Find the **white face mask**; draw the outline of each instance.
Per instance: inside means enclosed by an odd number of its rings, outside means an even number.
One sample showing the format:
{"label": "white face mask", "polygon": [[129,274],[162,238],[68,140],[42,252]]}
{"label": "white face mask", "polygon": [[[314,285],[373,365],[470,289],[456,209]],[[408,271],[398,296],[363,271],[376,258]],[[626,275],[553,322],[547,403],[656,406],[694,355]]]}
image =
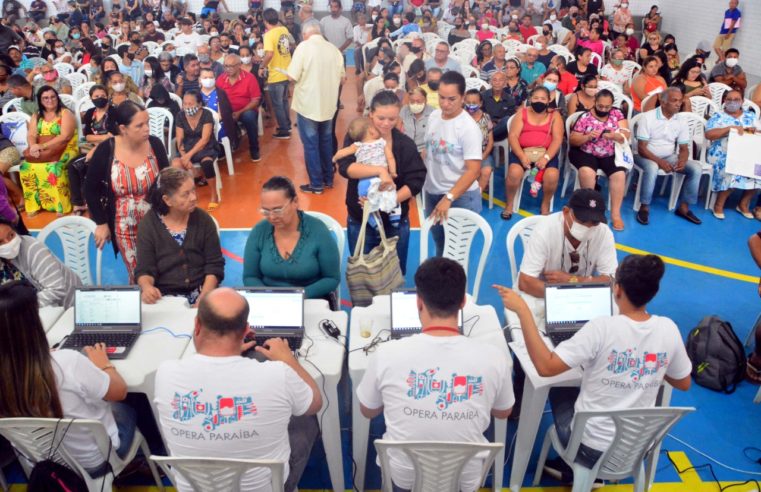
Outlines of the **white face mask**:
{"label": "white face mask", "polygon": [[61,54],[65,53],[65,48],[61,47],[57,47],[56,46],[55,51],[57,54]]}
{"label": "white face mask", "polygon": [[395,26],[399,26],[401,23],[401,19],[399,18],[393,18],[393,23]]}
{"label": "white face mask", "polygon": [[481,24],[481,28],[484,32],[485,31],[489,29],[489,25],[488,23],[485,23]]}
{"label": "white face mask", "polygon": [[115,92],[119,93],[124,91],[126,86],[125,83],[115,83],[117,84],[113,84],[112,88]]}
{"label": "white face mask", "polygon": [[629,3],[622,3],[621,6],[623,9],[627,9],[629,5],[627,4]]}
{"label": "white face mask", "polygon": [[245,65],[247,65],[251,63],[251,57],[241,57],[241,63]]}
{"label": "white face mask", "polygon": [[424,109],[426,104],[422,103],[418,104],[410,103],[409,105],[410,111],[414,114],[420,114]]}
{"label": "white face mask", "polygon": [[557,16],[555,14],[551,14],[553,15],[549,15],[551,16],[549,17],[551,21],[553,21],[557,20]]}
{"label": "white face mask", "polygon": [[544,47],[543,43],[535,43],[534,46],[536,49],[542,51]]}
{"label": "white face mask", "polygon": [[263,49],[258,49],[257,48],[256,53],[259,58],[263,58],[265,55],[265,50]]}
{"label": "white face mask", "polygon": [[145,69],[144,72],[145,76],[149,78],[151,78],[153,74],[153,71],[148,69]]}
{"label": "white face mask", "polygon": [[627,28],[626,31],[625,31],[628,36],[630,36],[634,33],[634,29],[632,28]]}
{"label": "white face mask", "polygon": [[21,242],[21,238],[19,235],[15,235],[15,237],[7,243],[0,246],[0,258],[11,260],[17,258],[20,250]]}
{"label": "white face mask", "polygon": [[518,16],[516,15],[512,15],[512,19],[514,20],[518,20]]}
{"label": "white face mask", "polygon": [[726,66],[730,68],[732,68],[736,66],[738,64],[739,60],[738,58],[726,58],[725,63]]}
{"label": "white face mask", "polygon": [[592,231],[592,227],[585,226],[573,220],[573,221],[569,229],[570,235],[580,242],[584,242],[588,237]]}
{"label": "white face mask", "polygon": [[204,78],[200,80],[202,87],[207,89],[211,89],[215,87],[215,80],[212,78]]}

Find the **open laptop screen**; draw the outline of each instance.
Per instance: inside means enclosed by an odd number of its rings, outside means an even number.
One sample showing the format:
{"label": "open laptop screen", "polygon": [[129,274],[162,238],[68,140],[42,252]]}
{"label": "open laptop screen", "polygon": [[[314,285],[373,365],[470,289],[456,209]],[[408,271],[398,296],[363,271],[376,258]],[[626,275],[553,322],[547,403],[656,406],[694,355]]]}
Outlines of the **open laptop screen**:
{"label": "open laptop screen", "polygon": [[288,289],[251,288],[237,290],[249,303],[249,314],[248,321],[253,331],[271,329],[296,329],[300,330],[304,327],[303,316],[304,294],[302,289]]}
{"label": "open laptop screen", "polygon": [[546,325],[583,324],[592,319],[602,316],[610,316],[612,312],[612,306],[611,287],[607,284],[568,284],[566,285],[547,285],[545,290],[546,320]]}
{"label": "open laptop screen", "polygon": [[126,326],[139,326],[141,321],[141,300],[139,288],[126,287],[122,289],[117,288],[105,289],[77,289],[75,293],[75,326],[95,327],[100,326],[113,327]]}
{"label": "open laptop screen", "polygon": [[[417,296],[415,289],[405,289],[392,292],[391,297],[391,327],[392,331],[411,331],[418,334],[422,329],[422,325],[420,320],[416,302]],[[458,323],[461,331],[463,322],[462,315],[462,309],[459,313]]]}

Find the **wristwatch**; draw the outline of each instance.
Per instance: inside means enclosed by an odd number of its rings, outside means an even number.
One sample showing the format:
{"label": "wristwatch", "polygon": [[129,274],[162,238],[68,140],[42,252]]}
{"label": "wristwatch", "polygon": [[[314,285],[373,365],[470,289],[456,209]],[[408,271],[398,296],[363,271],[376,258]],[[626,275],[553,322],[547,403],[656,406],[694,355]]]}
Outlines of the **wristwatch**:
{"label": "wristwatch", "polygon": [[550,155],[546,153],[545,153],[543,157],[549,162],[551,159]]}
{"label": "wristwatch", "polygon": [[452,202],[455,200],[454,196],[451,192],[447,192],[449,193],[446,193],[445,198]]}

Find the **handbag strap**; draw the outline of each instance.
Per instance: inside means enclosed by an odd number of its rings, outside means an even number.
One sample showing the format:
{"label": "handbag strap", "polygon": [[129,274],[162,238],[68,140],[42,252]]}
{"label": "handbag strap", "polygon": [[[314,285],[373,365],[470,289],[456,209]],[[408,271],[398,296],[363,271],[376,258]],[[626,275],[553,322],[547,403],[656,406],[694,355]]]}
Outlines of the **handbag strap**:
{"label": "handbag strap", "polygon": [[362,223],[360,231],[358,238],[353,254],[354,257],[360,257],[364,256],[364,249],[366,233],[366,228],[368,223],[370,212],[370,207],[368,202],[366,201],[363,206],[363,216]]}

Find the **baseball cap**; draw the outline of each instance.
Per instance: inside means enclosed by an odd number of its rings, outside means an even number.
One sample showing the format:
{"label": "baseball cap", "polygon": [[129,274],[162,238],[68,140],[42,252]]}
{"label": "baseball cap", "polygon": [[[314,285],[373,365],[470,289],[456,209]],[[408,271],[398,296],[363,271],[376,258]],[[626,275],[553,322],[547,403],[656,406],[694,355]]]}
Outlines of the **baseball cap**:
{"label": "baseball cap", "polygon": [[582,222],[587,222],[608,223],[605,215],[606,207],[606,203],[604,198],[598,191],[591,189],[579,189],[574,191],[566,205],[573,211],[575,218]]}
{"label": "baseball cap", "polygon": [[705,53],[710,53],[712,48],[712,46],[710,42],[705,40],[701,40],[698,44],[697,46],[697,50],[698,50]]}

